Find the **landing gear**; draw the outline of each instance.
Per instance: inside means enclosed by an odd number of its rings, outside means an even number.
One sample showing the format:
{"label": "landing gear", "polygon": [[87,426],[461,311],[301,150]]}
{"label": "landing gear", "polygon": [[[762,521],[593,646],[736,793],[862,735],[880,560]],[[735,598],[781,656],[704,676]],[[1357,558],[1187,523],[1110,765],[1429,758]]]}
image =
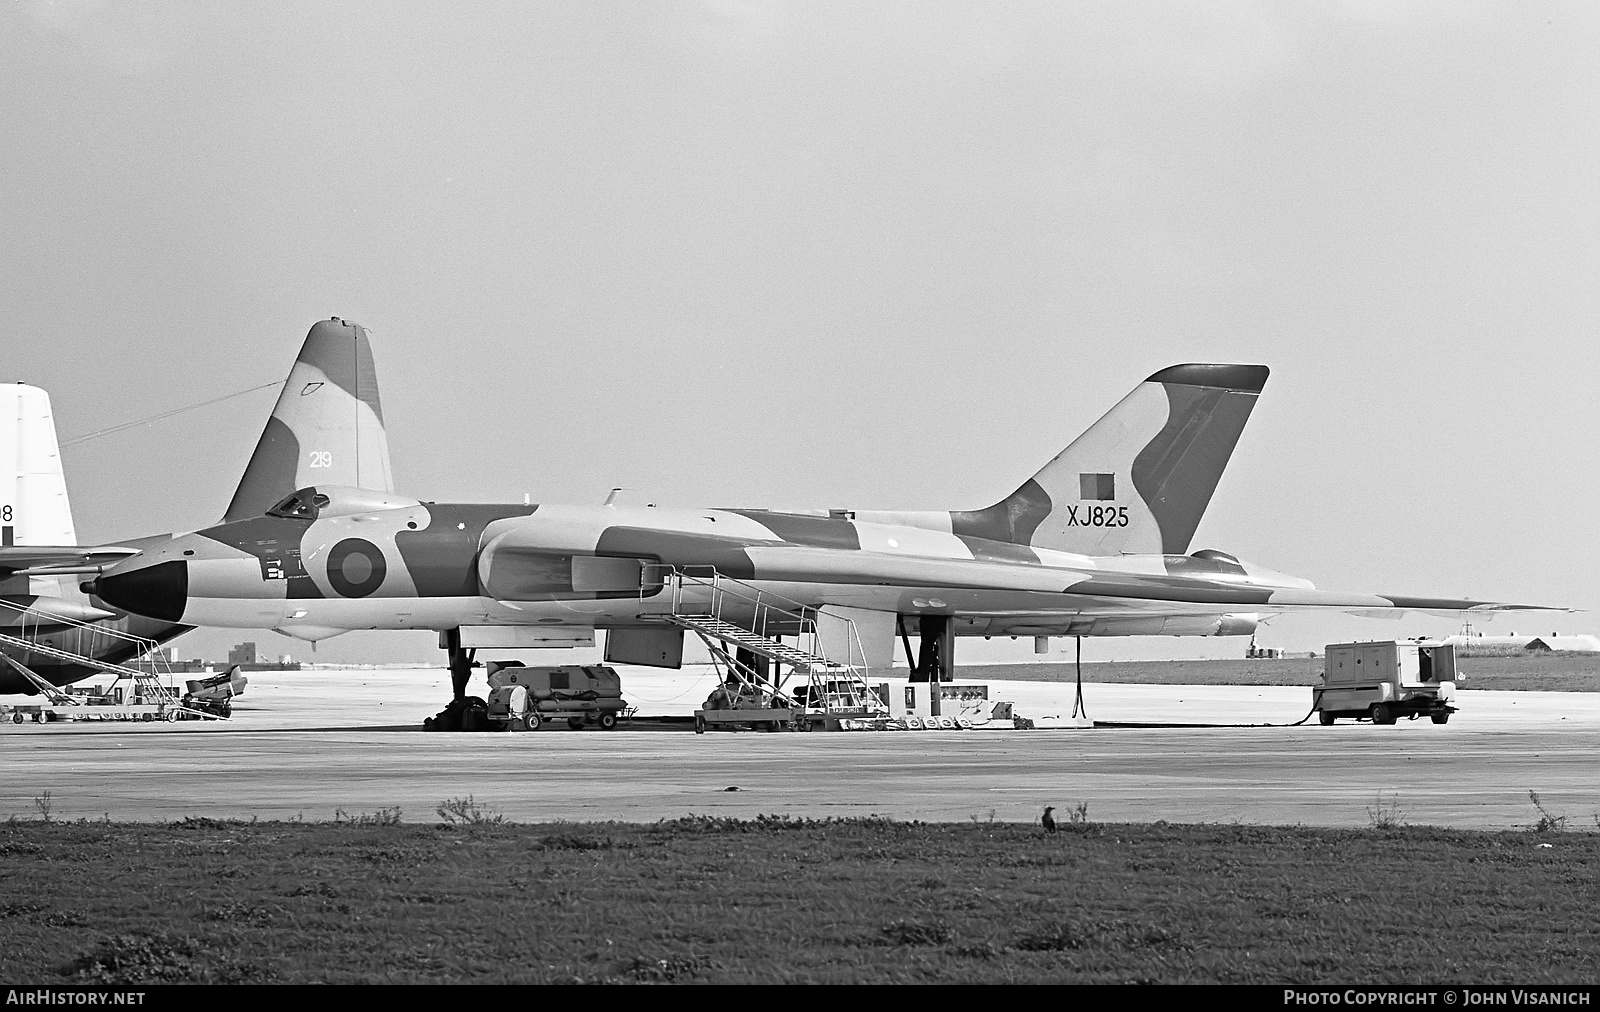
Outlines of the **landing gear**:
{"label": "landing gear", "polygon": [[446,651],[452,686],[452,699],[445,709],[434,717],[426,718],[423,723],[424,729],[440,731],[475,731],[491,729],[487,706],[483,698],[466,696],[466,690],[473,668],[479,666],[475,660],[475,649],[462,648],[461,644],[460,629],[445,630],[440,636],[440,647]]}
{"label": "landing gear", "polygon": [[452,683],[453,698],[457,700],[465,699],[465,691],[473,668],[477,666],[475,659],[475,649],[465,649],[460,644],[460,629],[448,630],[441,634],[441,647],[446,650]]}
{"label": "landing gear", "polygon": [[918,654],[914,661],[910,656],[910,643],[905,634],[904,619],[899,619],[899,629],[906,648],[908,664],[912,665],[908,681],[929,683],[930,714],[940,716],[940,693],[937,682],[954,682],[954,629],[950,616],[925,614],[918,617],[919,636],[920,640]]}

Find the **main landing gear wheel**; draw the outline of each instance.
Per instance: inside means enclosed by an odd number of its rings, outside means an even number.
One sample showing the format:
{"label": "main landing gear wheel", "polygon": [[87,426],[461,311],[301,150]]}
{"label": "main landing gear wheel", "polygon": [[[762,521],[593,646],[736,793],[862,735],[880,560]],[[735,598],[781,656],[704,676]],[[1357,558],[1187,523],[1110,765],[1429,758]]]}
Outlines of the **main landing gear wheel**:
{"label": "main landing gear wheel", "polygon": [[599,726],[602,730],[613,730],[617,724],[617,718],[615,713],[607,711],[600,714],[598,722]]}
{"label": "main landing gear wheel", "polygon": [[1330,726],[1334,724],[1336,718],[1331,712],[1325,711],[1319,711],[1319,723],[1323,726]]}
{"label": "main landing gear wheel", "polygon": [[1372,722],[1377,725],[1393,725],[1396,721],[1396,717],[1389,705],[1382,703],[1372,705]]}

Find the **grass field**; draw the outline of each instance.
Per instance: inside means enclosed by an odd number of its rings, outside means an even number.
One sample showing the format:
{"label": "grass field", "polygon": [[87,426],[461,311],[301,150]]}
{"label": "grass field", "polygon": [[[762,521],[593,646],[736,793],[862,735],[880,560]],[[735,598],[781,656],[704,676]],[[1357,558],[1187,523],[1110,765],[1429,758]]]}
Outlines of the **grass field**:
{"label": "grass field", "polygon": [[[1312,685],[1318,682],[1323,662],[1321,658],[1290,658],[1270,660],[1239,659],[1235,660],[1141,661],[1084,664],[1084,681],[1107,683],[1222,685]],[[1462,688],[1486,690],[1600,691],[1600,655],[1567,653],[1533,655],[1518,653],[1506,656],[1466,656],[1458,664],[1467,677]],[[959,681],[1009,680],[1030,681],[1073,681],[1075,674],[1072,662],[993,665],[960,665],[956,674]]]}
{"label": "grass field", "polygon": [[1567,831],[1481,833],[1403,827],[1401,813],[1377,806],[1370,831],[1211,825],[1066,825],[1052,837],[1036,826],[1003,823],[927,824],[868,819],[842,821],[685,819],[654,824],[508,824],[458,798],[447,827],[431,814],[424,823],[392,823],[398,812],[334,823],[234,823],[203,820],[164,825],[27,821],[1,822],[0,979],[10,982],[1132,982],[1581,982],[1600,978],[1600,908],[1595,905],[1600,833]]}

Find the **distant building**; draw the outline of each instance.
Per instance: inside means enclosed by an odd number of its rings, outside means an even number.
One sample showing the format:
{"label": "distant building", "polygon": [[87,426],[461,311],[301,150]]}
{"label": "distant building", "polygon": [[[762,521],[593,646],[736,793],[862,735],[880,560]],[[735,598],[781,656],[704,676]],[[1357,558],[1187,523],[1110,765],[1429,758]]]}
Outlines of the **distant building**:
{"label": "distant building", "polygon": [[1446,638],[1443,642],[1455,645],[1458,649],[1467,648],[1504,648],[1519,649],[1532,652],[1548,652],[1555,651],[1589,653],[1600,653],[1600,636],[1581,634],[1551,634],[1540,636],[1511,634],[1502,636],[1482,635],[1457,635]]}
{"label": "distant building", "polygon": [[257,651],[255,642],[245,642],[235,646],[228,654],[228,665],[255,665],[257,661]]}

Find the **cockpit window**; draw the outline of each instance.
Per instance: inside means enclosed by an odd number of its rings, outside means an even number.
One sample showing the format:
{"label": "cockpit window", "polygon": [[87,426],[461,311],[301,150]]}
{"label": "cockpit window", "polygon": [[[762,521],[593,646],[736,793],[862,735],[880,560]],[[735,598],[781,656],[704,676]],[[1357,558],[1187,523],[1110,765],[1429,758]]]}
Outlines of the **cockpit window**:
{"label": "cockpit window", "polygon": [[300,519],[316,519],[323,508],[329,505],[330,501],[329,497],[311,488],[299,490],[284,499],[267,511],[268,515]]}

